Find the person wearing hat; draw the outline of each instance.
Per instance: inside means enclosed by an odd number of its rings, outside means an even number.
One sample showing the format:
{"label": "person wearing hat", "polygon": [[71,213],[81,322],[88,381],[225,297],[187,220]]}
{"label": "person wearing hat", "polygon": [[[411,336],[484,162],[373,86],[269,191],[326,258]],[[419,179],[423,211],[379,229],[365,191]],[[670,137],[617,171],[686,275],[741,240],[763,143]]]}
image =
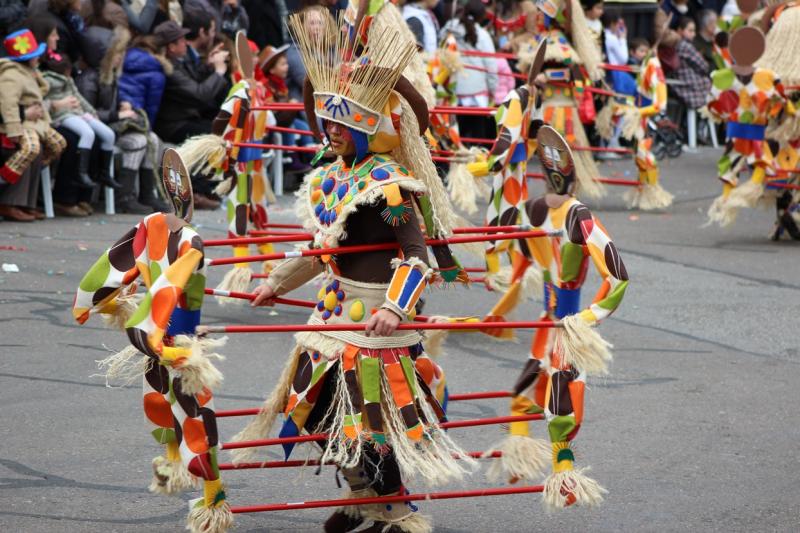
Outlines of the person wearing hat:
{"label": "person wearing hat", "polygon": [[[41,57],[48,47],[45,43],[38,43],[30,29],[21,29],[7,36],[3,41],[7,57],[0,60],[0,115],[2,119],[0,130],[6,144],[14,146],[15,150],[0,168],[0,183],[16,184],[23,173],[39,155],[43,155],[43,163],[46,164],[58,157],[66,145],[64,138],[51,127],[49,111],[44,99],[48,87],[37,69]],[[0,205],[0,215],[15,220],[32,221],[31,215],[12,205]]]}
{"label": "person wearing hat", "polygon": [[[297,102],[298,100],[290,98],[287,82],[289,75],[289,63],[287,57],[288,44],[276,48],[269,46],[265,47],[259,56],[259,65],[265,76],[265,84],[273,102]],[[279,111],[274,114],[278,126],[289,127],[296,129],[309,130],[309,124],[301,118],[297,111]],[[288,168],[290,172],[304,173],[310,170],[310,166],[302,162],[299,153],[293,152],[291,156],[292,161]],[[296,134],[286,133],[284,137],[285,144],[294,145],[297,139]],[[308,134],[300,137],[301,145],[306,146],[314,144],[313,140]]]}
{"label": "person wearing hat", "polygon": [[[166,56],[173,68],[172,73],[168,74],[161,103],[153,129],[161,139],[169,143],[180,144],[190,137],[211,133],[213,119],[230,86],[226,75],[228,52],[221,49],[221,45],[211,49],[204,63],[200,57],[200,52],[206,51],[214,40],[215,21],[209,14],[195,10],[184,12],[184,28],[172,21],[163,22],[155,28],[154,33],[160,45],[164,47]],[[204,177],[192,176],[197,209],[216,209],[220,203],[211,197],[213,187]]]}

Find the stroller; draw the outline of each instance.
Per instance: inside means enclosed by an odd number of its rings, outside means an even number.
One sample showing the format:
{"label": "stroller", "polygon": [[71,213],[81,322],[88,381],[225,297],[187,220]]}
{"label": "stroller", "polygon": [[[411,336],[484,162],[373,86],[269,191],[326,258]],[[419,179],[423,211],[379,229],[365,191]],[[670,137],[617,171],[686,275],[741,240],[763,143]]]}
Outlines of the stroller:
{"label": "stroller", "polygon": [[664,112],[647,120],[647,135],[653,138],[652,152],[657,160],[662,160],[667,157],[671,158],[675,158],[680,156],[682,152],[682,147],[685,141],[683,134],[677,124],[668,118]]}

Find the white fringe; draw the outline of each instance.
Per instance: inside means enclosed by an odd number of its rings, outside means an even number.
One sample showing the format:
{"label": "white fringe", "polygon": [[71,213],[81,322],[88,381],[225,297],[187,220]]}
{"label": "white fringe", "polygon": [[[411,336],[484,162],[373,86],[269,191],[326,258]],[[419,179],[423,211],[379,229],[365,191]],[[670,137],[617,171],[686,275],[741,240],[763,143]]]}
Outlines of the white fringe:
{"label": "white fringe", "polygon": [[708,220],[704,227],[715,223],[722,227],[726,227],[732,225],[736,220],[738,213],[738,209],[730,204],[727,197],[721,195],[716,198],[707,211]]}
{"label": "white fringe", "polygon": [[[439,485],[452,481],[457,481],[474,472],[478,467],[478,463],[473,459],[450,438],[449,434],[435,426],[428,426],[426,430],[427,436],[419,443],[414,443],[405,436],[405,424],[400,416],[387,380],[382,372],[381,383],[383,400],[382,405],[382,413],[384,425],[391,446],[402,475],[406,479],[419,478],[428,486]],[[425,418],[432,424],[437,418],[429,404],[423,399],[418,404]],[[457,461],[454,457],[461,457]]]}
{"label": "white fringe", "polygon": [[201,393],[204,389],[213,390],[224,380],[222,373],[211,363],[210,359],[225,360],[224,356],[214,352],[209,353],[210,350],[224,346],[227,341],[227,336],[217,339],[193,337],[178,335],[175,340],[176,347],[190,347],[191,355],[176,369],[181,375],[181,388],[184,393],[191,395]]}
{"label": "white fringe", "polygon": [[188,171],[193,174],[203,172],[208,172],[219,165],[224,160],[226,149],[226,142],[222,137],[211,134],[207,134],[189,138],[181,145],[177,149]]}
{"label": "white fringe", "polygon": [[227,501],[216,507],[208,507],[204,505],[198,506],[191,509],[187,518],[186,529],[194,533],[224,533],[233,526],[233,515]]}
{"label": "white fringe", "polygon": [[[277,417],[283,412],[291,390],[291,384],[295,374],[299,356],[302,351],[298,346],[287,359],[277,384],[269,396],[262,405],[260,412],[238,433],[230,441],[238,442],[262,439],[268,436]],[[232,450],[232,460],[234,464],[253,461],[259,452],[266,452],[265,448],[244,448]]]}
{"label": "white fringe", "polygon": [[625,106],[620,119],[621,131],[621,136],[626,139],[635,139],[640,140],[644,139],[645,135],[641,114],[638,108],[631,106]]}
{"label": "white fringe", "polygon": [[218,185],[214,188],[213,193],[220,197],[223,197],[229,194],[233,186],[233,178],[229,177],[220,181]]}
{"label": "white fringe", "polygon": [[757,206],[760,198],[764,195],[764,185],[751,180],[749,180],[733,189],[728,197],[728,203],[731,208],[753,208]]}
{"label": "white fringe", "polygon": [[[252,276],[252,270],[249,266],[241,267],[236,266],[227,272],[220,283],[216,288],[220,290],[232,292],[247,292]],[[235,298],[216,296],[217,301],[221,306],[232,305],[242,306],[246,300]]]}
{"label": "white fringe", "polygon": [[638,208],[645,211],[664,209],[672,205],[674,197],[673,195],[661,187],[659,183],[652,184],[644,183],[639,186],[629,190],[622,196],[629,208]]}
{"label": "white fringe", "polygon": [[168,459],[163,456],[159,456],[154,458],[152,462],[153,474],[153,478],[149,487],[149,491],[154,494],[173,495],[187,490],[200,488],[200,479],[189,472],[183,462]]}
{"label": "white fringe", "polygon": [[[328,439],[327,445],[320,460],[321,463],[332,462],[341,468],[355,468],[360,464],[363,454],[364,434],[360,432],[353,441],[345,443],[335,436],[344,436],[344,422],[347,415],[355,413],[356,409],[352,404],[344,375],[343,365],[339,364],[337,368],[338,376],[337,385],[330,405],[322,419],[319,426],[326,426],[326,422],[329,422],[328,431],[332,438]],[[317,431],[322,431],[324,427],[320,427]]]}
{"label": "white fringe", "polygon": [[137,309],[143,298],[143,294],[132,293],[132,294],[121,295],[116,297],[113,302],[113,311],[110,313],[102,313],[103,320],[107,326],[124,331],[126,323]]}
{"label": "white fringe", "polygon": [[405,533],[433,533],[433,526],[432,521],[429,517],[417,512],[412,512],[411,514],[399,520],[393,521],[389,521],[382,531],[384,533],[391,531],[394,526]]}
{"label": "white fringe", "polygon": [[124,349],[96,362],[101,374],[94,374],[90,377],[100,376],[105,378],[106,383],[106,387],[112,388],[109,381],[116,380],[121,380],[121,386],[128,385],[140,379],[153,363],[152,359],[141,353],[137,348],[132,345],[128,345]]}
{"label": "white fringe", "polygon": [[614,120],[615,103],[608,101],[597,114],[595,121],[595,128],[600,137],[605,140],[612,140],[614,133],[614,125],[613,118]]}
{"label": "white fringe", "polygon": [[599,505],[603,500],[603,495],[609,492],[594,480],[583,474],[590,469],[584,468],[579,470],[573,470],[551,474],[545,481],[542,501],[547,511],[553,511],[563,509],[567,503],[567,496],[561,493],[562,486],[575,497],[575,505],[591,507]]}
{"label": "white fringe", "polygon": [[[438,358],[443,352],[443,345],[449,335],[449,330],[440,329],[442,330],[427,330],[425,333],[425,339],[423,343],[425,353],[434,359]],[[435,317],[431,316],[428,323],[434,322],[433,318],[447,318],[445,317]]]}
{"label": "white fringe", "polygon": [[477,201],[477,188],[475,185],[477,181],[468,170],[466,163],[455,163],[451,163],[447,178],[447,188],[450,198],[455,206],[468,214],[475,214],[478,210]]}
{"label": "white fringe", "polygon": [[603,339],[590,325],[577,315],[570,315],[561,320],[564,327],[557,330],[554,348],[556,352],[561,355],[563,363],[589,375],[604,375],[608,373],[608,363],[613,359],[609,349],[613,346]]}
{"label": "white fringe", "polygon": [[551,445],[543,440],[520,435],[509,435],[497,445],[485,452],[484,457],[490,457],[493,452],[498,450],[502,452],[502,457],[493,460],[487,472],[488,479],[492,481],[505,481],[522,479],[533,480],[540,478],[549,464],[551,457]]}

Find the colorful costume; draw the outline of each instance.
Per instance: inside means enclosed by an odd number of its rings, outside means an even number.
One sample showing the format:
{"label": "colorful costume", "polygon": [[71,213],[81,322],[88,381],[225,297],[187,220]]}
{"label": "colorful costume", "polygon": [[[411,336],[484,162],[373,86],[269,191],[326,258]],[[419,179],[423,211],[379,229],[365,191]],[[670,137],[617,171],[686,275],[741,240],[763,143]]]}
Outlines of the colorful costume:
{"label": "colorful costume", "polygon": [[[763,49],[763,34],[754,27],[743,27],[731,36],[729,50],[735,62],[731,67],[712,71],[712,88],[708,110],[716,118],[727,122],[727,141],[725,151],[718,163],[718,175],[723,184],[723,193],[712,204],[708,211],[709,223],[716,222],[723,226],[734,223],[739,207],[753,207],[763,194],[767,169],[773,164],[773,150],[769,145],[765,136],[768,121],[778,115],[784,107],[783,87],[772,70],[751,67]],[[738,187],[738,174],[749,166],[753,168],[751,179],[745,184]],[[761,48],[757,47],[760,39]]]}
{"label": "colorful costume", "polygon": [[[284,294],[324,272],[325,281],[308,324],[365,324],[377,310],[389,310],[407,324],[415,314],[415,304],[433,276],[414,204],[423,217],[428,234],[439,235],[448,228],[436,201],[444,194],[436,175],[428,184],[412,171],[423,156],[431,164],[420,136],[427,126],[427,109],[421,97],[400,74],[416,50],[393,31],[371,29],[366,47],[356,47],[330,20],[316,41],[303,35],[303,14],[291,16],[290,24],[308,73],[306,111],[313,124],[317,117],[348,127],[356,150],[351,161],[340,158],[308,175],[298,195],[297,211],[305,226],[315,234],[314,246],[350,245],[396,241],[401,253],[393,250],[317,258],[293,258],[275,267],[266,283],[276,295]],[[437,425],[444,415],[437,395],[443,392],[443,374],[425,354],[420,333],[401,329],[388,336],[368,336],[360,331],[309,331],[296,334],[297,345],[276,388],[259,415],[234,440],[261,438],[270,428],[279,410],[285,417],[280,436],[322,431],[330,434],[323,447],[322,461],[332,461],[340,467],[354,496],[403,493],[403,480],[413,476],[434,484],[463,477],[471,464],[452,458],[463,453]],[[412,505],[360,506],[336,512],[325,525],[328,531],[349,531],[367,518],[392,531],[430,531],[428,523]],[[434,252],[441,275],[451,282],[462,273],[445,248]],[[431,185],[440,189],[437,196],[425,195]],[[237,462],[247,456],[235,454]],[[285,445],[287,456],[293,448]]]}
{"label": "colorful costume", "polygon": [[[205,135],[191,139],[179,149],[190,169],[205,166],[210,166],[223,181],[217,188],[218,193],[225,196],[229,238],[246,237],[250,228],[265,229],[268,221],[267,210],[268,201],[275,201],[264,167],[261,148],[235,146],[236,143],[262,143],[267,125],[275,125],[271,112],[252,108],[264,105],[266,99],[265,88],[256,79],[253,64],[252,52],[244,35],[241,31],[237,36],[237,57],[242,73],[241,78],[230,90],[212,126],[213,135]],[[217,288],[226,291],[242,292],[247,290],[253,273],[248,263],[237,263],[225,276]],[[233,246],[234,256],[240,257],[249,255],[249,245]],[[271,243],[258,244],[259,254],[268,254],[275,251]],[[240,300],[219,297],[218,302],[223,305],[244,302]],[[267,273],[271,265],[264,262],[264,269]]]}
{"label": "colorful costume", "polygon": [[[589,142],[582,124],[582,119],[588,122],[594,120],[593,95],[585,90],[586,85],[601,78],[601,53],[598,46],[592,39],[580,2],[576,0],[537,0],[538,11],[537,16],[538,31],[533,42],[519,48],[519,68],[525,70],[529,64],[539,43],[544,40],[548,46],[543,73],[547,79],[545,89],[541,92],[543,121],[556,129],[573,146],[589,146]],[[605,189],[593,179],[601,175],[589,151],[576,152],[575,166],[581,194],[593,198],[603,197]]]}
{"label": "colorful costume", "polygon": [[[143,374],[143,399],[145,416],[154,428],[152,434],[159,443],[165,445],[165,456],[153,459],[154,479],[149,489],[154,492],[169,494],[193,487],[202,479],[204,497],[192,502],[187,526],[191,531],[224,532],[232,522],[216,460],[218,437],[211,389],[221,381],[222,376],[211,364],[203,350],[220,344],[202,339],[190,338],[199,322],[206,280],[202,239],[188,224],[192,211],[191,185],[175,151],[167,151],[164,157],[165,172],[164,186],[175,200],[177,215],[158,213],[147,216],[103,254],[81,281],[72,309],[74,318],[82,325],[94,313],[109,315],[112,321],[124,327],[132,346],[101,362],[107,369],[107,376],[132,378]],[[140,300],[135,295],[137,278],[142,278],[146,291]]]}
{"label": "colorful costume", "polygon": [[[586,375],[607,373],[606,364],[610,359],[609,345],[589,328],[612,313],[619,305],[628,284],[627,272],[616,248],[604,228],[587,207],[571,196],[574,170],[568,145],[551,127],[543,126],[537,135],[539,156],[546,173],[550,194],[526,202],[525,209],[532,227],[544,230],[561,230],[562,236],[526,240],[524,248],[530,260],[535,261],[543,270],[544,283],[543,292],[545,309],[539,320],[563,322],[563,329],[539,329],[533,340],[530,358],[513,388],[511,414],[545,413],[551,443],[530,439],[528,422],[511,422],[508,436],[499,447],[504,454],[489,473],[494,476],[506,476],[513,481],[520,478],[536,479],[546,465],[548,454],[552,457],[553,471],[545,481],[544,500],[546,505],[557,508],[572,504],[594,505],[602,500],[603,489],[580,470],[575,470],[572,443],[580,427],[584,411],[584,384]],[[591,305],[581,310],[580,294],[590,259],[603,281]]]}
{"label": "colorful costume", "polygon": [[613,128],[609,120],[620,123],[623,136],[629,139],[633,138],[637,140],[635,162],[638,168],[639,186],[625,194],[624,199],[630,207],[645,210],[662,209],[672,204],[673,196],[662,188],[659,182],[659,171],[657,162],[652,150],[653,138],[648,135],[647,126],[647,119],[666,110],[667,100],[667,87],[661,64],[653,49],[644,59],[636,80],[637,93],[632,102],[621,104],[614,102],[604,107],[598,116],[597,129],[605,138],[610,139],[613,135]]}

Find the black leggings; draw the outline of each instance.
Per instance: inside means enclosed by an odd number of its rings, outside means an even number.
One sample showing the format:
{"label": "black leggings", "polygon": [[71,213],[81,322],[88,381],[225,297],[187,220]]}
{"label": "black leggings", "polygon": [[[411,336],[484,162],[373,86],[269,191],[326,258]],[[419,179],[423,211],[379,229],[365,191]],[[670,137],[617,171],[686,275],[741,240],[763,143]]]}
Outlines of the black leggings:
{"label": "black leggings", "polygon": [[[369,486],[379,495],[397,494],[402,486],[402,481],[398,464],[392,451],[384,455],[377,452],[371,444],[364,442],[362,452],[361,467],[370,481]],[[306,421],[304,428],[310,433],[317,431],[328,432],[329,428],[327,424],[320,428],[320,424],[334,399],[333,395],[339,380],[338,362],[327,373],[316,403],[312,409]],[[327,446],[327,441],[323,441],[318,443],[323,448]]]}

